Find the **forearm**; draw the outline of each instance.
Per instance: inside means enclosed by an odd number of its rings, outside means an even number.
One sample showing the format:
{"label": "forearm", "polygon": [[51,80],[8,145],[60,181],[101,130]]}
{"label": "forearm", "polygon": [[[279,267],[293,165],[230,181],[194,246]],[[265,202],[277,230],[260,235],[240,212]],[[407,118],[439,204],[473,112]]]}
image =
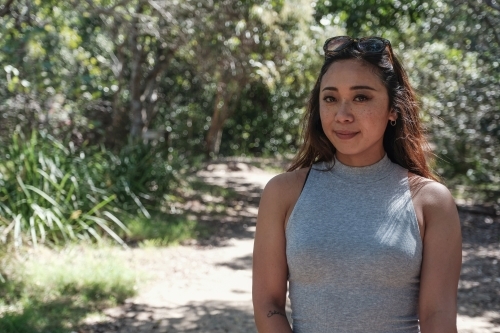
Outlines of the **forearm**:
{"label": "forearm", "polygon": [[421,333],[457,333],[456,320],[456,316],[450,314],[446,315],[440,312],[438,312],[420,319],[420,325]]}
{"label": "forearm", "polygon": [[256,326],[259,333],[292,333],[292,330],[288,321],[284,307],[279,307],[275,305],[263,305],[261,306],[254,306],[254,314]]}

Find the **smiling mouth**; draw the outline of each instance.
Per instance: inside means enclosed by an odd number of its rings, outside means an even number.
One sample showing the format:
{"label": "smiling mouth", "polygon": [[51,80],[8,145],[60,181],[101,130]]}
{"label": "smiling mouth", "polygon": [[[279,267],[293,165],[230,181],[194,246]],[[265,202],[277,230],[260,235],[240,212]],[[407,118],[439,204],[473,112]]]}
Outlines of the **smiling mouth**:
{"label": "smiling mouth", "polygon": [[358,134],[360,132],[342,131],[334,131],[334,132],[338,138],[345,140],[351,139],[352,138]]}

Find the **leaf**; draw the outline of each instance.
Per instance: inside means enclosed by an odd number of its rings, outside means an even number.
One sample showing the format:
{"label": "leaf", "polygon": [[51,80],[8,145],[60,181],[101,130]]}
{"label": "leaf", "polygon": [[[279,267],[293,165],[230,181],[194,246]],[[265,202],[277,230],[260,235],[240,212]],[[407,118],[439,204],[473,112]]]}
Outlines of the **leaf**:
{"label": "leaf", "polygon": [[106,220],[103,219],[98,217],[86,215],[83,215],[82,218],[90,220],[95,222],[113,238],[120,244],[125,247],[128,247],[124,241],[112,230],[106,225]]}
{"label": "leaf", "polygon": [[50,203],[56,207],[61,208],[59,204],[52,198],[46,193],[35,187],[30,185],[26,185],[25,188],[30,190],[38,194]]}

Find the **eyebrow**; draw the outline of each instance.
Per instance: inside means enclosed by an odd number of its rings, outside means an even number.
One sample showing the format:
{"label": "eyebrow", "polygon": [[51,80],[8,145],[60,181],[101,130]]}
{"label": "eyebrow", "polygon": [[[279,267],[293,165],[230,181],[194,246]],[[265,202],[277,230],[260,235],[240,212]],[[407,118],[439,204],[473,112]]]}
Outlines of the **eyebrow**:
{"label": "eyebrow", "polygon": [[[351,89],[349,90],[363,90],[361,89],[377,91],[375,88],[368,86],[353,86],[349,88]],[[335,87],[331,87],[330,86],[323,88],[322,92],[323,91],[328,90],[334,91],[338,91],[339,90]]]}

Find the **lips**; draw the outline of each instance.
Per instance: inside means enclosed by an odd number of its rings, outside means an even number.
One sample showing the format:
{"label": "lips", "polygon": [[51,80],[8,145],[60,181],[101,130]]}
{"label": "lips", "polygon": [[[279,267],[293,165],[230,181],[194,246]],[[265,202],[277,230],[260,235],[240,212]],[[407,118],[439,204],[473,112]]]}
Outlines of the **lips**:
{"label": "lips", "polygon": [[347,140],[352,138],[356,136],[359,132],[352,131],[338,130],[339,131],[334,131],[337,137],[343,140]]}

